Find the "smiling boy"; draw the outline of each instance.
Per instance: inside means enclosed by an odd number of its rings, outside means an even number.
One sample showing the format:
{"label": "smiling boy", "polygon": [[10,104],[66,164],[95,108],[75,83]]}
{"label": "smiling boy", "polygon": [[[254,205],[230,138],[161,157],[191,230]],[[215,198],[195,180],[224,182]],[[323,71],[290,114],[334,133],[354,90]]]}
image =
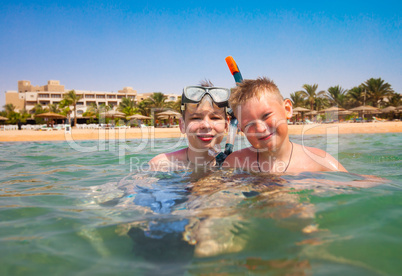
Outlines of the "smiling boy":
{"label": "smiling boy", "polygon": [[289,172],[296,173],[306,171],[346,171],[346,169],[331,155],[320,149],[308,147],[293,143],[289,140],[287,120],[292,117],[292,102],[288,99],[284,100],[274,82],[266,78],[259,78],[255,80],[245,80],[233,89],[229,101],[230,105],[239,121],[239,127],[246,136],[252,146],[233,153],[226,159],[226,165],[255,172],[263,172],[280,173]]}
{"label": "smiling boy", "polygon": [[188,168],[205,167],[212,168],[215,164],[215,158],[208,154],[208,150],[216,145],[221,143],[228,126],[228,122],[226,114],[226,110],[230,93],[230,90],[226,88],[214,87],[210,82],[209,85],[203,84],[200,86],[188,86],[183,89],[181,111],[182,109],[182,117],[179,125],[181,132],[187,136],[188,143],[188,147],[174,152],[160,154],[150,160],[149,164],[152,170],[157,171],[161,171],[176,170]]}

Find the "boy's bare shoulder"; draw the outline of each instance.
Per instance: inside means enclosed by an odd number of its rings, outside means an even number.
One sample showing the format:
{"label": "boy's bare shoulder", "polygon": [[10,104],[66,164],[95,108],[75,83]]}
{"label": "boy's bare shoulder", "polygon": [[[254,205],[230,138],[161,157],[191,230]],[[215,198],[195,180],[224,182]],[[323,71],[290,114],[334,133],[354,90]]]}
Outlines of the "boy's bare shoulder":
{"label": "boy's bare shoulder", "polygon": [[347,172],[347,170],[331,155],[327,152],[318,148],[304,146],[295,144],[295,153],[292,161],[297,167],[306,169],[306,171],[340,171]]}
{"label": "boy's bare shoulder", "polygon": [[186,149],[182,149],[177,151],[168,153],[163,153],[156,156],[152,158],[149,162],[149,164],[152,170],[162,170],[167,169],[164,167],[170,167],[173,163],[183,161],[183,157],[185,154]]}
{"label": "boy's bare shoulder", "polygon": [[242,160],[245,158],[251,157],[255,155],[256,154],[254,150],[253,152],[251,149],[251,147],[248,147],[234,152],[229,155],[225,160],[225,164],[223,165],[230,167],[234,167],[237,161]]}

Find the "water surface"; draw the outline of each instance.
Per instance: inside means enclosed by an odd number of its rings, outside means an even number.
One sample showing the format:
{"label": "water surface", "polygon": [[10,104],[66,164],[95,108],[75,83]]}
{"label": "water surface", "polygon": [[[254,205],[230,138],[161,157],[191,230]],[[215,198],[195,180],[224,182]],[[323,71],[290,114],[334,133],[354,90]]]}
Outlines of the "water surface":
{"label": "water surface", "polygon": [[[157,139],[138,152],[133,152],[140,142],[132,139],[123,145],[118,142],[80,141],[75,148],[97,148],[86,152],[74,150],[67,142],[1,143],[0,150],[0,239],[0,275],[275,275],[294,274],[333,275],[399,275],[402,268],[401,258],[402,254],[402,192],[402,135],[392,134],[356,134],[336,136],[306,136],[303,141],[304,145],[319,147],[335,155],[350,173],[308,173],[279,176],[254,174],[238,171],[218,171],[201,175],[189,172],[149,173],[145,164],[153,156],[171,147],[185,147],[176,139]],[[237,148],[247,145],[246,141],[240,139]],[[293,136],[292,141],[302,143],[300,136]],[[363,175],[374,175],[380,179]]]}

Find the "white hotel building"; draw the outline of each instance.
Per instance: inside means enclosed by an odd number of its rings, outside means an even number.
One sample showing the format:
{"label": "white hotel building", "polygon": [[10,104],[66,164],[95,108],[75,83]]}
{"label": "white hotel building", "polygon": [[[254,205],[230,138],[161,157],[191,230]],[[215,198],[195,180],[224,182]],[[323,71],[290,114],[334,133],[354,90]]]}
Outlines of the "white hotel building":
{"label": "white hotel building", "polygon": [[[65,90],[64,85],[60,85],[60,82],[56,80],[49,80],[47,85],[41,86],[33,86],[30,81],[24,80],[20,80],[18,83],[18,91],[6,91],[6,104],[13,104],[16,108],[16,112],[24,109],[30,112],[38,103],[45,107],[51,104],[58,104],[63,99],[64,95],[69,90]],[[151,96],[153,93],[136,94],[138,92],[131,87],[125,87],[116,93],[114,92],[87,91],[79,90],[75,90],[77,95],[82,95],[81,99],[77,104],[77,117],[82,117],[82,114],[86,111],[88,107],[94,104],[98,106],[103,105],[111,105],[115,107],[119,105],[123,98],[128,98],[137,102],[137,103]],[[175,101],[178,99],[178,95],[174,94],[168,94],[166,101]]]}

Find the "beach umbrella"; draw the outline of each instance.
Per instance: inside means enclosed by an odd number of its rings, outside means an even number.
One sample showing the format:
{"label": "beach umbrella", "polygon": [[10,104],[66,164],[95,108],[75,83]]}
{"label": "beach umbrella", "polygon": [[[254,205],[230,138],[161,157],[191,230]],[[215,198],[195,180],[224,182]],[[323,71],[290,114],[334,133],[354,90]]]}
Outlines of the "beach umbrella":
{"label": "beach umbrella", "polygon": [[175,111],[169,110],[167,111],[161,112],[157,114],[157,117],[162,119],[166,119],[166,116],[170,124],[170,118],[173,117],[181,117],[181,114]]}
{"label": "beach umbrella", "polygon": [[35,117],[45,118],[54,119],[65,119],[66,117],[66,116],[52,112],[45,112],[47,113],[43,113],[35,115]]}
{"label": "beach umbrella", "polygon": [[396,107],[396,111],[402,111],[402,105]]}
{"label": "beach umbrella", "polygon": [[[307,112],[310,111],[309,109],[301,107],[297,107],[293,109],[293,112],[300,112],[302,115],[303,118],[303,113],[307,111]],[[296,116],[296,120],[298,120],[298,116]]]}
{"label": "beach umbrella", "polygon": [[373,106],[362,105],[364,106],[360,106],[355,108],[350,109],[350,111],[355,111],[362,112],[362,115],[364,121],[364,114],[366,113],[368,114],[373,113],[377,113],[379,112],[378,108],[372,107]]}
{"label": "beach umbrella", "polygon": [[352,111],[348,110],[342,110],[344,111],[339,111],[338,114],[341,115],[349,115],[353,113]]}
{"label": "beach umbrella", "polygon": [[305,108],[301,107],[297,107],[292,110],[295,112],[303,112],[310,111],[310,109]]}
{"label": "beach umbrella", "polygon": [[0,116],[0,121],[4,121],[9,120],[7,117]]}
{"label": "beach umbrella", "polygon": [[164,116],[162,115],[171,116],[181,116],[181,114],[175,111],[168,110],[168,111],[161,112],[156,115],[160,116]]}
{"label": "beach umbrella", "polygon": [[316,115],[319,113],[317,111],[313,110],[314,111],[307,112],[306,115]]}
{"label": "beach umbrella", "polygon": [[51,124],[53,125],[51,121],[53,119],[66,119],[66,116],[52,112],[45,112],[47,113],[43,113],[35,115],[35,117],[44,118],[50,119],[47,121],[47,125]]}
{"label": "beach umbrella", "polygon": [[139,114],[135,114],[127,117],[128,120],[132,119],[143,120],[148,119],[152,119],[152,117],[146,116]]}
{"label": "beach umbrella", "polygon": [[107,118],[113,118],[111,119],[118,118],[124,118],[127,116],[123,113],[118,111],[112,110],[102,113],[102,117],[103,116]]}
{"label": "beach umbrella", "polygon": [[396,110],[396,107],[392,106],[390,106],[388,107],[380,110],[384,113],[388,113],[393,112]]}
{"label": "beach umbrella", "polygon": [[370,113],[374,113],[378,111],[378,108],[377,108],[370,106],[364,105],[366,106],[361,106],[354,108],[350,109],[350,111],[360,111]]}
{"label": "beach umbrella", "polygon": [[345,110],[344,108],[339,108],[341,107],[332,106],[334,107],[327,108],[320,111],[321,112],[337,112]]}

